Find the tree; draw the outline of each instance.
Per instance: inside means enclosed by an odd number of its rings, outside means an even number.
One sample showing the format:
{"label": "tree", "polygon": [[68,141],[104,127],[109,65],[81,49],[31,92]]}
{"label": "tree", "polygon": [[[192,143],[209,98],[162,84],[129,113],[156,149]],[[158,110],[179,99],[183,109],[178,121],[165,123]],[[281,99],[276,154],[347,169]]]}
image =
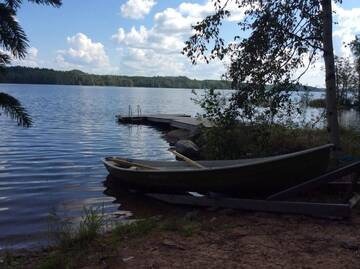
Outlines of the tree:
{"label": "tree", "polygon": [[360,37],[356,35],[355,40],[354,40],[350,43],[350,47],[355,58],[355,67],[357,75],[357,93],[355,94],[357,97],[357,104],[360,111]]}
{"label": "tree", "polygon": [[[239,29],[243,36],[237,35],[230,44],[225,44],[225,40],[220,35],[221,26],[225,18],[231,15],[228,6],[230,1],[214,0],[215,12],[193,26],[195,33],[186,43],[183,53],[189,57],[194,64],[200,61],[209,61],[215,59],[222,60],[226,57],[231,61],[226,76],[232,80],[232,87],[237,90],[229,102],[243,116],[253,118],[258,112],[257,108],[259,104],[263,106],[261,113],[272,117],[280,111],[291,107],[291,100],[288,93],[299,85],[299,80],[321,53],[324,57],[326,77],[327,127],[330,141],[340,150],[340,141],[337,111],[334,58],[332,40],[332,11],[331,0],[309,0],[305,1],[291,0],[286,1],[278,0],[232,0],[244,13],[244,19],[238,23]],[[299,68],[303,68],[303,72],[297,75],[294,74]],[[211,49],[208,44],[212,44]]]}
{"label": "tree", "polygon": [[[12,57],[22,59],[26,56],[26,52],[28,45],[28,40],[26,35],[16,18],[17,11],[23,1],[21,0],[4,0],[0,2],[0,45],[4,51],[0,50],[0,71],[4,73],[4,66],[10,63]],[[32,121],[24,108],[18,100],[8,94],[0,92],[0,107],[4,112],[7,115],[17,120],[18,124],[27,127],[31,126]],[[29,0],[29,2],[40,4],[51,5],[57,7],[61,6],[61,0]]]}
{"label": "tree", "polygon": [[350,98],[349,100],[349,93],[353,91],[356,86],[357,88],[357,81],[355,69],[354,65],[350,61],[349,57],[335,57],[336,86],[337,96],[338,105],[345,107],[349,107],[353,104]]}

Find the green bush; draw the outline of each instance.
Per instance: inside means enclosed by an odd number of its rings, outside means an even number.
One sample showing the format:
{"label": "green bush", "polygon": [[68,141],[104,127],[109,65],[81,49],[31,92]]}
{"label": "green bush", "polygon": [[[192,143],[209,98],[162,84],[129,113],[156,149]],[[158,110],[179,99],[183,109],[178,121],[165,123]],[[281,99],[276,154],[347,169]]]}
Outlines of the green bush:
{"label": "green bush", "polygon": [[235,127],[226,129],[217,127],[202,129],[201,133],[196,139],[197,144],[200,146],[203,159],[230,159],[247,158],[262,157],[274,155],[284,154],[327,143],[326,131],[324,130],[305,128],[304,129],[287,127],[273,124],[273,125],[262,124],[254,125],[246,125],[242,124]]}
{"label": "green bush", "polygon": [[309,106],[315,108],[326,108],[326,100],[324,99],[312,99],[314,100],[310,100],[308,103]]}
{"label": "green bush", "polygon": [[[203,159],[228,159],[251,158],[270,156],[289,153],[328,143],[328,137],[326,129],[289,127],[290,126],[259,124],[248,125],[240,124],[232,128],[221,128],[217,127],[201,129],[200,134],[196,137],[195,142],[200,146]],[[350,155],[356,158],[360,156],[360,131],[352,129],[341,129],[341,142],[343,151],[345,155]]]}

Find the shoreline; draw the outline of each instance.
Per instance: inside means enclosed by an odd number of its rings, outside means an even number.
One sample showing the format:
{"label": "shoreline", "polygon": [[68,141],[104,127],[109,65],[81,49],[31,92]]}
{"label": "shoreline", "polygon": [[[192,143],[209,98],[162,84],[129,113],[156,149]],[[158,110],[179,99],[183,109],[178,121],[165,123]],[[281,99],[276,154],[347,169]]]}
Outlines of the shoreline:
{"label": "shoreline", "polygon": [[[0,85],[40,85],[51,86],[55,85],[62,86],[72,86],[93,87],[106,87],[127,88],[131,88],[138,89],[136,88],[143,89],[157,89],[178,90],[205,90],[208,88],[195,88],[187,87],[182,88],[174,87],[168,87],[138,86],[127,86],[107,85],[91,85],[71,84],[58,84],[54,83],[50,84],[42,83],[22,83],[16,82],[18,83],[6,82],[0,82]],[[323,90],[309,90],[310,93],[325,93],[325,91]],[[218,88],[215,90],[226,91],[236,91],[233,89],[226,89],[228,88],[218,89]],[[291,91],[294,92],[301,92],[304,90],[300,90],[298,91]]]}
{"label": "shoreline", "polygon": [[300,268],[305,264],[310,268],[353,268],[360,262],[360,235],[357,231],[360,227],[360,209],[356,209],[351,220],[329,220],[293,215],[282,215],[266,213],[253,213],[245,211],[219,210],[195,210],[188,207],[188,212],[174,217],[165,217],[161,216],[145,219],[136,226],[132,224],[96,237],[81,247],[74,245],[68,248],[62,248],[58,246],[46,248],[36,251],[28,250],[20,250],[0,255],[0,260],[6,268],[64,268],[66,263],[71,268],[167,268],[171,264],[171,268],[267,268],[271,266],[275,268]]}
{"label": "shoreline", "polygon": [[[22,85],[41,86],[70,86],[89,87],[94,87],[113,88],[122,88],[141,89],[157,89],[176,90],[207,90],[204,88],[181,88],[155,87],[150,87],[130,86],[126,86],[106,85],[90,85],[70,84],[55,84],[35,83],[16,83],[0,82],[0,86],[5,85]],[[227,91],[235,91],[232,89],[218,89],[216,90]]]}

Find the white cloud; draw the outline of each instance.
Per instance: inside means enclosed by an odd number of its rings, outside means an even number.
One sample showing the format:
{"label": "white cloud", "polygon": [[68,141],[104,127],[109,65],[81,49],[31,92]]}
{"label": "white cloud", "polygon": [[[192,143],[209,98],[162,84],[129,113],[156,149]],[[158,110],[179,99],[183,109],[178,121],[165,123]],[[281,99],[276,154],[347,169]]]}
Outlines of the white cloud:
{"label": "white cloud", "polygon": [[[193,33],[191,26],[202,19],[206,16],[214,12],[214,6],[213,1],[209,0],[201,4],[197,3],[185,2],[181,3],[177,6],[165,9],[156,13],[153,17],[153,25],[148,27],[142,26],[132,27],[127,31],[123,28],[119,28],[112,38],[119,46],[118,51],[123,63],[127,67],[122,66],[120,72],[127,71],[135,74],[152,75],[187,75],[191,77],[204,78],[212,78],[219,79],[221,74],[225,72],[224,64],[219,62],[214,62],[210,64],[199,64],[196,66],[192,66],[186,57],[180,54],[185,42]],[[334,3],[334,9],[336,12],[333,19],[339,23],[334,26],[334,31],[335,43],[343,42],[347,43],[354,39],[355,34],[360,32],[360,8],[345,9]],[[302,83],[315,86],[324,87],[324,67],[321,59],[315,62],[315,63],[301,79]],[[232,15],[225,20],[232,22],[241,21],[244,17],[244,9],[239,9],[234,1],[229,1],[227,6]],[[346,55],[350,55],[350,50],[342,45],[336,47],[341,50],[336,54]],[[223,4],[227,0],[221,0]],[[295,74],[300,74],[300,70]]]}
{"label": "white cloud", "polygon": [[88,37],[82,33],[78,33],[75,35],[66,39],[70,47],[64,54],[66,58],[70,60],[74,60],[77,62],[89,64],[97,66],[105,66],[109,64],[109,59],[105,52],[103,44],[98,42],[94,42]]}
{"label": "white cloud", "polygon": [[[122,63],[124,71],[130,71],[135,74],[148,75],[186,75],[191,77],[219,79],[221,75],[225,72],[224,64],[218,62],[214,62],[208,65],[204,64],[200,64],[196,66],[192,66],[187,58],[181,54],[185,42],[193,33],[192,25],[201,20],[206,16],[214,12],[214,6],[212,1],[208,0],[203,5],[195,3],[190,3],[184,2],[174,8],[167,8],[162,11],[155,14],[153,18],[153,24],[150,28],[142,25],[139,27],[133,27],[128,31],[121,27],[117,31],[111,38],[119,45],[118,51],[121,52]],[[232,4],[228,6],[231,11],[232,16],[227,20],[241,20],[244,12]]]}
{"label": "white cloud", "polygon": [[158,32],[178,34],[183,33],[191,33],[191,25],[196,23],[200,18],[184,14],[178,9],[168,8],[163,11],[155,14],[154,19],[154,27]]}
{"label": "white cloud", "polygon": [[[335,49],[335,54],[339,56],[351,57],[351,52],[350,47],[345,45],[348,44],[355,38],[355,35],[360,33],[360,8],[344,9],[339,5],[333,2],[333,8],[335,12],[334,17],[334,21],[337,22],[334,26],[334,31],[333,33]],[[301,79],[301,82],[306,85],[309,85],[319,87],[325,87],[325,68],[324,63],[322,57],[319,58],[304,75]],[[296,74],[300,74],[301,70],[297,70]]]}
{"label": "white cloud", "polygon": [[156,3],[154,0],[128,0],[125,4],[121,5],[120,9],[121,11],[122,16],[126,18],[137,19],[142,19],[149,13],[152,8]]}
{"label": "white cloud", "polygon": [[[180,13],[189,17],[191,17],[195,18],[199,20],[213,13],[214,11],[214,2],[212,1],[208,1],[203,5],[201,5],[196,3],[192,3],[184,2],[179,5],[178,9]],[[230,17],[226,19],[229,21],[239,21],[243,19],[244,17],[244,13],[246,8],[239,8],[235,1],[233,1],[221,0],[220,2],[222,6],[227,2],[227,6],[226,7],[230,12]]]}
{"label": "white cloud", "polygon": [[123,28],[118,28],[118,29],[117,33],[113,34],[111,38],[112,38],[112,39],[117,41],[117,43],[121,43],[125,38],[125,32]]}
{"label": "white cloud", "polygon": [[[140,26],[139,30],[135,30],[137,29],[134,27],[131,28],[130,32],[124,35],[124,38],[120,43],[124,41],[127,44],[138,44],[140,45],[146,43],[147,39],[148,39],[149,33],[146,27],[144,26]],[[119,31],[121,30],[125,31],[121,28],[120,27]]]}
{"label": "white cloud", "polygon": [[26,57],[23,59],[13,59],[11,63],[11,65],[17,65],[31,67],[39,67],[39,66],[41,62],[38,58],[38,49],[34,47],[30,47],[27,51]]}
{"label": "white cloud", "polygon": [[93,42],[89,37],[82,33],[78,33],[71,37],[67,37],[67,42],[70,47],[66,50],[59,50],[57,53],[56,62],[58,67],[64,69],[76,68],[90,72],[97,72],[104,73],[107,71],[111,71],[112,67],[110,66],[109,59],[105,51],[104,45],[99,42]]}
{"label": "white cloud", "polygon": [[164,54],[172,53],[179,54],[184,45],[183,46],[183,41],[180,37],[175,34],[169,35],[162,33],[153,28],[149,29],[142,25],[141,25],[138,30],[133,26],[127,34],[123,28],[119,28],[116,34],[112,35],[112,39],[116,41],[119,45],[123,45],[127,48],[135,48],[153,50],[158,52]]}
{"label": "white cloud", "polygon": [[205,79],[214,78],[219,80],[224,71],[223,63],[217,61],[210,64],[202,64],[194,66],[189,64],[182,54],[162,54],[150,49],[132,48],[128,48],[127,53],[123,55],[121,73],[125,73],[129,75],[160,76],[186,76],[190,78]]}
{"label": "white cloud", "polygon": [[172,59],[169,59],[168,55],[160,54],[153,50],[136,48],[129,48],[127,56],[124,59],[124,63],[123,63],[126,67],[140,75],[156,76],[159,75],[165,76],[168,75],[183,75],[186,71],[183,61],[180,60],[181,55],[176,56],[172,56]]}
{"label": "white cloud", "polygon": [[351,56],[351,51],[349,47],[344,45],[349,43],[355,39],[355,35],[360,33],[360,8],[344,9],[339,4],[334,3],[335,19],[338,23],[335,27],[335,32],[334,30],[333,36],[339,38],[341,43],[340,46],[340,51],[336,53],[344,56]]}
{"label": "white cloud", "polygon": [[10,65],[15,66],[19,66],[34,67],[32,68],[43,66],[45,62],[38,58],[39,54],[39,50],[35,47],[29,47],[26,52],[25,58],[21,59],[16,58],[13,56],[12,56],[11,52],[3,50],[0,47],[0,52],[3,53],[7,54],[11,59],[11,61]]}
{"label": "white cloud", "polygon": [[38,49],[34,47],[30,47],[28,50],[28,55],[29,59],[36,59],[38,55]]}
{"label": "white cloud", "polygon": [[[322,57],[320,57],[314,62],[303,76],[301,77],[300,82],[305,85],[323,88],[325,87],[325,67],[324,62]],[[296,71],[296,76],[299,76],[304,70],[304,68],[303,68]],[[308,57],[307,59],[304,59],[305,66],[307,66],[309,61]]]}

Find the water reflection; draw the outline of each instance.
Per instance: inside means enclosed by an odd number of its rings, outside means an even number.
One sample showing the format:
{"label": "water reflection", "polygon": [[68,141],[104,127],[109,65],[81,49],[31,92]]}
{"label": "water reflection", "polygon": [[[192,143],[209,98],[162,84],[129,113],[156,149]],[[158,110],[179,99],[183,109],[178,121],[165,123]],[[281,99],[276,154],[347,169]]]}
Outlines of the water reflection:
{"label": "water reflection", "polygon": [[360,113],[357,111],[352,109],[350,110],[346,110],[340,111],[339,115],[339,121],[341,126],[348,128],[360,129]]}
{"label": "water reflection", "polygon": [[152,198],[150,198],[143,194],[127,188],[120,184],[114,179],[109,175],[104,183],[105,188],[104,194],[115,197],[114,203],[118,204],[120,209],[127,216],[131,216],[135,213],[135,217],[140,218],[150,217],[155,215],[162,216],[171,216],[184,213],[190,209],[183,207],[175,206],[168,204],[163,203]]}

